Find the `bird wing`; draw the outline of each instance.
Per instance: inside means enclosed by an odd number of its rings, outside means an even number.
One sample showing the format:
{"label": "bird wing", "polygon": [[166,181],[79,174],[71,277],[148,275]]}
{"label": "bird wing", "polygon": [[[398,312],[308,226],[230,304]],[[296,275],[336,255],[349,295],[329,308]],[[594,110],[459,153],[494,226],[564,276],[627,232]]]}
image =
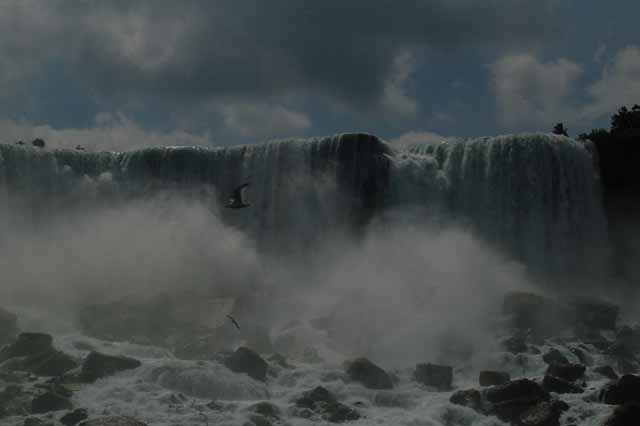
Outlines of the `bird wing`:
{"label": "bird wing", "polygon": [[244,200],[244,194],[246,189],[249,185],[249,183],[244,183],[236,188],[233,192],[233,197],[241,202]]}

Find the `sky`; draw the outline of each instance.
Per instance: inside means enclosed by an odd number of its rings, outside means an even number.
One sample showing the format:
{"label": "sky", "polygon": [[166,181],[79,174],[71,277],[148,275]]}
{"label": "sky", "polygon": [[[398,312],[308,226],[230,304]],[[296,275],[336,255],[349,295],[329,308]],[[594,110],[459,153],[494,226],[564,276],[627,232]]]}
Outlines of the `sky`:
{"label": "sky", "polygon": [[321,136],[350,131],[368,131],[390,141],[417,142],[449,137],[470,137],[529,131],[549,131],[556,122],[564,122],[572,135],[608,125],[610,117],[620,106],[640,103],[640,3],[636,0],[481,0],[138,0],[0,0],[0,143],[42,136],[55,146],[83,145],[91,149],[124,149],[146,145],[231,145],[283,138]]}

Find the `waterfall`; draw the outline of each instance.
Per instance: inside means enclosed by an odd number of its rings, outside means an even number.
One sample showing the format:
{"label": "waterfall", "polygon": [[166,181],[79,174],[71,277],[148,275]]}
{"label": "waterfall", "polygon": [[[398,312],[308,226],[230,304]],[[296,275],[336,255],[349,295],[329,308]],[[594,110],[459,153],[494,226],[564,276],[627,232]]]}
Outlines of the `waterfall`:
{"label": "waterfall", "polygon": [[[374,136],[366,134],[341,134],[326,138],[276,141],[262,144],[221,148],[181,147],[157,147],[117,153],[94,153],[66,150],[47,151],[26,146],[0,145],[0,187],[12,206],[22,205],[36,220],[68,205],[90,192],[93,201],[108,197],[126,200],[169,189],[185,192],[203,190],[226,222],[246,230],[258,240],[309,247],[320,235],[362,228],[375,216],[387,211],[416,207],[424,216],[439,215],[471,227],[485,239],[504,248],[516,258],[534,268],[558,272],[580,269],[584,261],[606,246],[607,232],[601,200],[599,178],[590,146],[567,138],[543,134],[523,134],[417,146],[398,151]],[[250,208],[234,211],[221,208],[233,187],[250,181],[249,196]]]}

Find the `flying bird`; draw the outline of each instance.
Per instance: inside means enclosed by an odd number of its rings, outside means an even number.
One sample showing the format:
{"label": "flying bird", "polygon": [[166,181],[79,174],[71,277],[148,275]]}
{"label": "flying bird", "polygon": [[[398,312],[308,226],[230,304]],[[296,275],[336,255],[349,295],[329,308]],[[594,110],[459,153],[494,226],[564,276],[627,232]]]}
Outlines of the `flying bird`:
{"label": "flying bird", "polygon": [[249,185],[249,183],[245,183],[235,188],[226,205],[227,209],[228,208],[238,209],[250,206],[250,204],[246,203],[244,197],[246,189]]}
{"label": "flying bird", "polygon": [[230,320],[235,326],[239,331],[240,329],[240,328],[237,322],[232,316],[228,315],[227,314],[227,318],[230,319]]}

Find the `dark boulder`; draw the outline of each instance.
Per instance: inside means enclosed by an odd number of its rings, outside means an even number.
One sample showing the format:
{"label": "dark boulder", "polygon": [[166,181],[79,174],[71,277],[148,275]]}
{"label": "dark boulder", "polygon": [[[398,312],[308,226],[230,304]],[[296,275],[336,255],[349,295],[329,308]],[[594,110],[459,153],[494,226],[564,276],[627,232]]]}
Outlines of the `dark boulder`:
{"label": "dark boulder", "polygon": [[626,374],[620,377],[617,381],[610,383],[603,388],[600,394],[600,400],[605,403],[618,405],[633,402],[640,403],[640,377]]}
{"label": "dark boulder", "polygon": [[577,386],[572,383],[560,378],[554,376],[546,375],[543,380],[542,385],[545,391],[549,392],[553,392],[561,394],[570,393],[582,393],[585,391],[578,386]]}
{"label": "dark boulder", "polygon": [[255,404],[249,407],[248,406],[248,410],[255,413],[268,418],[278,419],[281,415],[280,409],[273,404],[269,402],[264,401]]}
{"label": "dark boulder", "polygon": [[4,388],[4,390],[0,391],[0,418],[7,416],[21,415],[28,410],[30,402],[29,395],[23,391],[21,387],[17,385],[9,385]]}
{"label": "dark boulder", "polygon": [[0,362],[16,357],[21,357],[37,355],[46,352],[53,350],[53,339],[51,335],[42,333],[32,333],[21,333],[14,342],[0,351]]}
{"label": "dark boulder", "polygon": [[519,354],[528,352],[528,346],[526,342],[526,336],[518,334],[513,336],[506,338],[500,342],[501,347],[505,350],[513,354]]}
{"label": "dark boulder", "polygon": [[55,350],[52,345],[53,340],[51,335],[40,333],[21,333],[13,343],[4,347],[0,353],[0,362],[10,359],[16,358],[15,362],[11,365],[10,369],[30,372],[36,375],[43,376],[59,376],[79,366],[76,360],[60,351]]}
{"label": "dark boulder", "polygon": [[18,334],[17,316],[11,313],[0,307],[0,348],[6,344],[11,342]]}
{"label": "dark boulder", "polygon": [[430,364],[418,364],[413,374],[413,378],[416,382],[442,390],[446,390],[451,389],[453,378],[453,368],[449,366]]}
{"label": "dark boulder", "polygon": [[104,417],[92,419],[81,423],[80,426],[147,426],[145,423],[129,417],[113,416],[107,416],[109,417]]}
{"label": "dark boulder", "polygon": [[560,424],[559,420],[563,412],[568,410],[569,406],[565,402],[557,400],[540,402],[532,407],[521,413],[514,423],[519,426],[559,426]]}
{"label": "dark boulder", "polygon": [[463,406],[471,408],[478,412],[484,412],[482,396],[481,392],[472,388],[467,390],[461,390],[454,392],[450,398],[450,402],[454,404]]}
{"label": "dark boulder", "polygon": [[549,365],[554,364],[568,364],[569,360],[558,350],[553,348],[543,355],[543,361]]}
{"label": "dark boulder", "polygon": [[[527,424],[535,425],[539,423],[522,423],[520,419],[524,418],[528,420],[544,417],[536,413],[548,406],[540,404],[551,401],[550,396],[541,386],[528,379],[519,379],[503,385],[490,387],[481,391],[473,390],[460,391],[453,394],[450,399],[452,403],[469,407],[485,415],[494,415],[503,421],[518,425]],[[554,413],[555,411],[546,410]]]}
{"label": "dark boulder", "polygon": [[266,376],[268,364],[256,353],[250,349],[244,347],[240,347],[230,356],[224,361],[224,365],[232,371],[239,373],[245,373],[255,380],[266,381]]}
{"label": "dark boulder", "polygon": [[529,292],[511,292],[506,294],[503,300],[503,314],[510,318],[512,327],[517,329],[530,331],[536,339],[551,335],[561,331],[566,325],[566,312],[562,307],[552,300]]}
{"label": "dark boulder", "polygon": [[349,421],[358,420],[361,416],[357,411],[337,401],[336,397],[326,389],[319,386],[310,391],[305,392],[302,396],[296,399],[295,403],[297,407],[306,410],[311,410],[319,414],[326,420],[333,423],[341,423]]}
{"label": "dark boulder", "polygon": [[569,302],[573,318],[576,324],[592,330],[614,330],[616,326],[619,316],[619,307],[613,304],[594,299],[583,298],[573,300]]}
{"label": "dark boulder", "polygon": [[32,399],[31,409],[31,413],[36,414],[46,413],[51,411],[68,410],[72,410],[72,404],[70,399],[53,392],[47,392]]}
{"label": "dark boulder", "polygon": [[314,410],[317,403],[332,404],[337,402],[337,401],[334,395],[325,388],[320,386],[318,386],[312,390],[305,392],[302,396],[298,398],[295,402],[298,407],[308,408]]}
{"label": "dark boulder", "polygon": [[37,138],[32,141],[32,144],[34,147],[43,148],[45,147],[45,142],[44,140],[40,138]]}
{"label": "dark boulder", "polygon": [[554,376],[565,380],[569,382],[573,382],[583,377],[586,367],[580,364],[575,364],[568,363],[564,364],[552,364],[547,368],[546,375]]}
{"label": "dark boulder", "polygon": [[111,356],[92,351],[85,359],[82,364],[80,375],[80,380],[87,382],[94,382],[99,379],[113,375],[119,372],[134,369],[140,367],[141,363],[136,359],[120,356]]}
{"label": "dark boulder", "polygon": [[606,365],[604,366],[598,366],[594,368],[593,369],[594,372],[608,378],[612,380],[617,380],[619,377],[617,373],[615,371],[611,366]]}
{"label": "dark boulder", "polygon": [[389,389],[393,388],[393,384],[389,375],[381,368],[365,358],[358,358],[349,363],[347,369],[347,373],[351,380],[358,382],[370,389]]}
{"label": "dark boulder", "polygon": [[613,413],[607,418],[603,426],[635,426],[640,425],[640,404],[636,403],[625,403],[615,409]]}
{"label": "dark boulder", "polygon": [[78,366],[78,364],[76,360],[70,356],[60,351],[52,350],[34,356],[28,357],[22,364],[22,368],[24,371],[28,371],[36,375],[41,376],[53,377],[60,376]]}
{"label": "dark boulder", "polygon": [[66,426],[74,426],[88,418],[88,413],[86,409],[77,409],[66,414],[60,418],[60,423]]}
{"label": "dark boulder", "polygon": [[47,422],[36,417],[29,417],[24,420],[23,426],[55,426],[53,423]]}
{"label": "dark boulder", "polygon": [[484,387],[489,386],[502,385],[510,381],[510,374],[506,372],[492,371],[481,371],[479,374],[479,382],[480,386]]}

